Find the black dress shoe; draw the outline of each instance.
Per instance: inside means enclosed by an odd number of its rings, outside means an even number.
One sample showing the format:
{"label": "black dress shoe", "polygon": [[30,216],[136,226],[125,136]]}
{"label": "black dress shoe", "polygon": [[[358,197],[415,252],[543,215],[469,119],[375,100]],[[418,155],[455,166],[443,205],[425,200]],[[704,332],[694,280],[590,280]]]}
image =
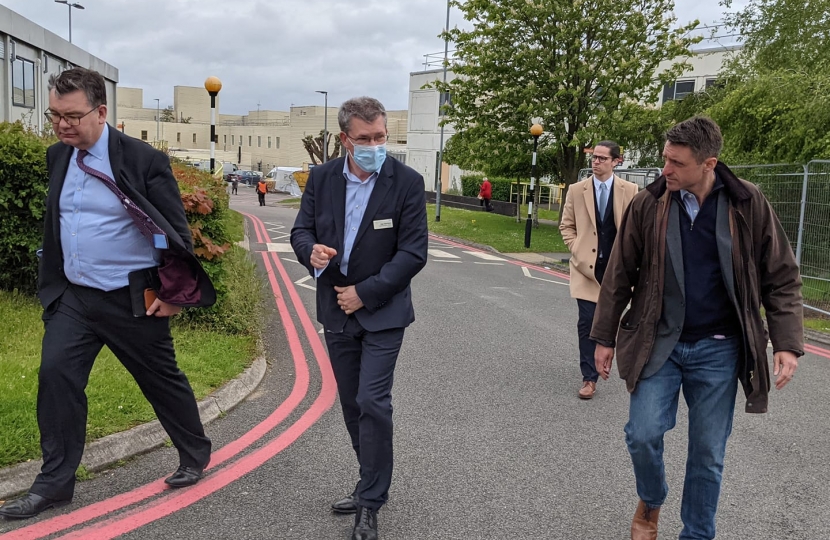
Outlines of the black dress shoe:
{"label": "black dress shoe", "polygon": [[175,473],[166,479],[165,478],[165,483],[174,488],[188,487],[196,484],[203,476],[203,468],[180,466]]}
{"label": "black dress shoe", "polygon": [[377,510],[370,509],[359,505],[356,517],[352,536],[352,540],[378,540],[377,523]]}
{"label": "black dress shoe", "polygon": [[34,517],[43,511],[52,508],[58,508],[69,504],[72,500],[55,500],[46,498],[33,493],[28,493],[18,499],[7,502],[0,507],[0,515],[10,519],[22,519]]}
{"label": "black dress shoe", "polygon": [[344,498],[333,503],[331,506],[333,512],[341,514],[353,514],[357,512],[357,492],[359,485],[359,481],[353,492]]}

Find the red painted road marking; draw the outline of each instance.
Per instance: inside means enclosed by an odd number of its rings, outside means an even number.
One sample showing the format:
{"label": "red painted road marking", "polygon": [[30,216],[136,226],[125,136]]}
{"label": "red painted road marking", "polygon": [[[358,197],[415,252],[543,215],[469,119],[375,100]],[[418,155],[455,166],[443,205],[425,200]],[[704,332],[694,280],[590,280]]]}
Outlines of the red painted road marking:
{"label": "red painted road marking", "polygon": [[811,344],[804,344],[805,352],[807,352],[830,359],[830,350],[825,349],[815,346]]}
{"label": "red painted road marking", "polygon": [[[208,469],[212,469],[231,458],[261,438],[278,425],[301,403],[308,391],[309,379],[309,371],[296,328],[293,324],[288,309],[279,293],[273,271],[269,271],[268,275],[281,317],[286,321],[285,330],[293,356],[295,371],[295,379],[291,394],[271,415],[241,437],[212,454],[211,463]],[[0,535],[1,540],[36,540],[98,518],[163,493],[166,489],[163,478],[135,489],[79,509],[75,511]],[[249,215],[254,223],[258,239],[262,239],[260,228],[264,231],[264,224],[254,217]]]}
{"label": "red painted road marking", "polygon": [[[260,466],[286,448],[315,423],[335,402],[336,388],[328,357],[317,332],[294,287],[276,253],[273,253],[272,259],[285,283],[288,292],[316,358],[321,373],[322,385],[320,393],[306,413],[286,430],[265,446],[217,472],[207,477],[191,488],[179,491],[121,515],[61,537],[67,539],[102,540],[114,538],[178,511],[212,494]],[[267,255],[263,253],[270,274],[271,268],[267,261]]]}

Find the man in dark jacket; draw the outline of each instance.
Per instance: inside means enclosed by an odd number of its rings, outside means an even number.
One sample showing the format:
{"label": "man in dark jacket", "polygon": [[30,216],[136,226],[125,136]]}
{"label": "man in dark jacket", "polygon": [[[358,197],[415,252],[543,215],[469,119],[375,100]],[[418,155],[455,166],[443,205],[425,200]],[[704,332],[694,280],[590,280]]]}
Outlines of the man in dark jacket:
{"label": "man in dark jacket", "polygon": [[194,394],[184,373],[177,366],[169,319],[184,306],[211,305],[215,300],[215,290],[193,254],[192,239],[178,187],[166,156],[145,143],[124,135],[107,124],[106,88],[102,75],[84,68],[73,68],[49,79],[49,118],[60,141],[49,148],[46,155],[49,181],[37,294],[43,306],[44,333],[38,383],[37,414],[43,458],[41,470],[27,494],[0,507],[0,515],[9,518],[30,518],[47,509],[68,504],[74,496],[75,474],[84,452],[87,412],[85,389],[94,361],[105,344],[135,379],[179,453],[180,468],[165,481],[173,488],[197,484],[210,460],[211,442],[204,432]]}
{"label": "man in dark jacket", "polygon": [[[603,378],[608,379],[616,345],[619,371],[630,393],[630,417],[625,430],[640,499],[631,527],[632,540],[657,540],[658,513],[668,493],[662,455],[664,434],[675,425],[680,388],[689,408],[689,447],[681,510],[683,525],[680,540],[715,539],[715,519],[727,439],[730,435],[738,380],[747,395],[746,412],[766,412],[770,382],[766,352],[768,340],[759,308],[765,308],[774,354],[775,385],[780,390],[791,380],[803,351],[801,280],[795,258],[776,214],[757,187],[738,178],[717,158],[723,145],[719,127],[712,120],[697,116],[673,127],[666,135],[663,176],[635,197],[625,216],[601,288],[591,336],[596,343],[596,368]],[[631,308],[622,316],[630,300]]]}

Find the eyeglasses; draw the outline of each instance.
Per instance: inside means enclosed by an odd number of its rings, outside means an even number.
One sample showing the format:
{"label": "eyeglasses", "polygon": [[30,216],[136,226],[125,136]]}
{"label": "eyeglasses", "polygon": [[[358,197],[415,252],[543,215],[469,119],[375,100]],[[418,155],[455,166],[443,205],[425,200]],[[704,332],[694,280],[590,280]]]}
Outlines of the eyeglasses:
{"label": "eyeglasses", "polygon": [[387,133],[382,135],[377,135],[373,137],[360,137],[356,139],[353,139],[347,135],[347,138],[354,144],[365,146],[370,145],[373,143],[377,145],[383,144],[387,142],[388,137]]}
{"label": "eyeglasses", "polygon": [[591,159],[599,163],[604,163],[608,161],[610,159],[615,159],[610,156],[607,156],[593,155]]}
{"label": "eyeglasses", "polygon": [[61,115],[48,110],[44,114],[47,119],[54,124],[59,124],[62,119],[68,126],[73,127],[80,125],[82,119],[98,109],[100,107],[96,107],[82,115]]}

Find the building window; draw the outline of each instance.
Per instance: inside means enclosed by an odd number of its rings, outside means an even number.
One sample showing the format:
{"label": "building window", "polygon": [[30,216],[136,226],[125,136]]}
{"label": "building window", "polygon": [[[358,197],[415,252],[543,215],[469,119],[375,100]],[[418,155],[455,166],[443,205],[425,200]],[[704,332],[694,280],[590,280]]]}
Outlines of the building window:
{"label": "building window", "polygon": [[270,149],[272,146],[272,137],[270,136],[268,136],[267,141],[267,147]]}
{"label": "building window", "polygon": [[227,135],[223,135],[223,144],[227,145]]}
{"label": "building window", "polygon": [[14,59],[12,73],[13,99],[13,105],[22,107],[35,108],[35,96],[34,77],[35,71],[34,62],[19,58]]}
{"label": "building window", "polygon": [[444,116],[449,108],[452,106],[451,97],[449,92],[444,92],[439,95],[439,116]]}
{"label": "building window", "polygon": [[683,81],[679,80],[672,83],[664,85],[663,94],[663,103],[674,100],[681,100],[690,94],[694,93],[695,89],[695,80],[685,80]]}
{"label": "building window", "polygon": [[235,135],[232,135],[231,141],[231,145],[235,145]]}
{"label": "building window", "polygon": [[257,137],[258,141],[258,148],[261,148],[262,145],[260,144],[262,143],[261,138],[262,140],[261,136],[259,136]]}
{"label": "building window", "polygon": [[280,148],[280,137],[275,137],[275,148],[278,149]]}
{"label": "building window", "polygon": [[148,140],[148,134],[147,130],[142,130],[141,133],[141,140],[146,141]]}
{"label": "building window", "polygon": [[180,143],[181,141],[181,132],[177,132],[177,143]]}
{"label": "building window", "polygon": [[195,132],[192,136],[192,142],[194,143],[198,142],[196,140],[196,135]]}
{"label": "building window", "polygon": [[252,136],[249,136],[248,139],[248,146],[251,147],[252,147]]}

